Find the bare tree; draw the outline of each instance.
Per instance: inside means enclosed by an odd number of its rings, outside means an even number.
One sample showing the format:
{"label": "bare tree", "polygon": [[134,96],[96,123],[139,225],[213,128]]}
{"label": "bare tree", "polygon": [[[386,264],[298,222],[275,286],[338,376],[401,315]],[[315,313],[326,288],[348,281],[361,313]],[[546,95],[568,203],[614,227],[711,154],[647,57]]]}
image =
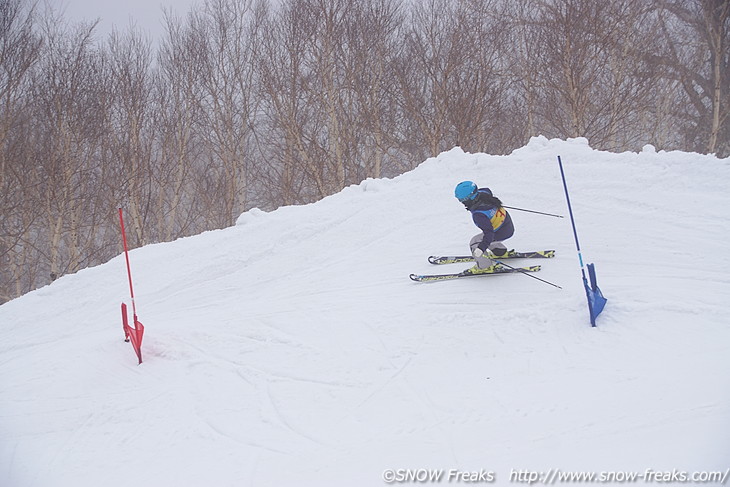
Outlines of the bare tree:
{"label": "bare tree", "polygon": [[399,36],[404,20],[403,7],[399,1],[389,0],[362,0],[352,5],[345,36],[345,44],[347,48],[345,82],[352,92],[350,121],[355,131],[352,142],[357,144],[352,177],[358,181],[366,177],[377,178],[382,176],[400,174],[408,165],[402,162],[404,153],[399,150],[401,143],[398,120],[398,87],[395,71],[399,42]]}
{"label": "bare tree", "polygon": [[[295,3],[289,2],[277,11],[268,13],[264,21],[262,50],[257,61],[260,71],[260,96],[264,102],[263,114],[258,123],[259,137],[265,138],[270,145],[262,150],[264,157],[268,162],[262,169],[260,182],[270,194],[278,195],[277,200],[287,206],[304,200],[303,189],[304,183],[297,168],[301,165],[315,164],[308,150],[309,145],[304,130],[308,118],[305,105],[305,68],[303,64],[306,49],[305,44],[308,35]],[[264,204],[277,206],[272,200]]]}
{"label": "bare tree", "polygon": [[535,85],[540,100],[542,127],[550,135],[565,137],[587,137],[596,147],[617,150],[631,148],[640,143],[643,137],[639,130],[641,113],[646,111],[652,102],[652,92],[656,87],[658,76],[647,61],[646,51],[650,52],[656,31],[651,12],[644,2],[636,0],[609,0],[605,2],[587,2],[576,0],[537,0],[536,5],[536,18],[532,17],[526,25],[540,48],[537,65],[533,67],[541,73]]}
{"label": "bare tree", "polygon": [[351,106],[352,91],[343,83],[343,68],[346,64],[345,53],[342,49],[347,22],[348,7],[352,5],[349,0],[307,0],[304,6],[309,15],[308,19],[313,35],[309,40],[310,55],[307,59],[313,79],[309,86],[310,103],[320,108],[319,115],[322,122],[322,137],[318,137],[320,149],[320,163],[307,169],[320,181],[320,195],[324,196],[332,193],[345,186],[347,158],[349,150],[348,143],[352,141],[351,132],[352,125],[348,123],[348,115],[353,115],[345,107]]}
{"label": "bare tree", "polygon": [[25,254],[22,243],[28,236],[36,215],[27,203],[26,193],[34,183],[26,169],[30,159],[28,138],[31,122],[27,115],[30,102],[28,87],[32,80],[32,71],[39,58],[43,40],[33,31],[37,13],[22,0],[0,0],[0,292],[0,304],[25,291],[29,286],[27,269],[21,263]]}
{"label": "bare tree", "polygon": [[156,118],[159,134],[157,142],[158,173],[155,181],[160,193],[157,211],[164,214],[163,220],[162,239],[168,240],[204,229],[204,217],[202,213],[210,210],[201,199],[201,194],[212,189],[210,181],[211,173],[205,164],[206,160],[199,133],[199,126],[204,118],[202,109],[204,69],[207,62],[203,45],[205,41],[199,34],[203,30],[194,26],[200,17],[190,14],[187,23],[172,14],[167,14],[167,35],[158,50],[159,88],[157,95],[160,108]]}
{"label": "bare tree", "polygon": [[513,49],[508,54],[511,64],[509,73],[513,78],[511,90],[514,105],[511,111],[513,120],[512,124],[517,129],[515,134],[522,143],[527,142],[531,136],[540,134],[538,119],[541,100],[539,54],[541,47],[534,34],[536,27],[539,23],[539,13],[532,2],[514,2],[510,4],[511,10],[505,17],[505,22],[509,25],[511,36],[510,43]]}
{"label": "bare tree", "polygon": [[426,157],[435,155],[447,148],[448,142],[442,141],[447,122],[447,111],[446,104],[451,93],[447,86],[453,72],[459,64],[461,46],[455,37],[458,33],[454,25],[454,8],[450,0],[429,0],[412,7],[410,25],[410,29],[405,33],[404,48],[401,53],[398,72],[401,97],[401,106],[406,127],[406,137],[411,145],[415,161],[422,160]]}
{"label": "bare tree", "polygon": [[73,272],[88,265],[96,237],[101,186],[97,177],[99,173],[99,152],[104,133],[106,111],[102,94],[106,90],[103,58],[93,46],[94,24],[80,24],[71,26],[48,16],[45,30],[46,46],[43,58],[39,65],[39,74],[32,88],[33,104],[35,161],[33,167],[26,168],[38,179],[31,202],[41,209],[45,222],[39,231],[45,235],[44,255],[49,274],[54,278],[68,272]]}
{"label": "bare tree", "polygon": [[206,142],[210,156],[210,169],[215,173],[214,190],[209,193],[215,201],[210,206],[216,209],[209,217],[209,222],[221,227],[231,225],[246,206],[246,195],[252,162],[250,143],[254,121],[260,102],[256,95],[256,69],[255,60],[258,56],[261,23],[264,10],[261,4],[257,5],[251,0],[211,0],[206,3],[199,19],[194,25],[201,30],[198,35],[205,50],[202,60],[206,63],[202,79],[202,86],[204,90],[203,105],[205,122],[201,128],[201,136]]}
{"label": "bare tree", "polygon": [[350,3],[344,0],[286,0],[277,13],[268,17],[261,69],[261,87],[268,101],[267,111],[270,128],[281,135],[282,145],[271,154],[279,157],[280,164],[272,164],[271,169],[279,174],[283,202],[310,201],[330,194],[345,186],[347,163],[352,154],[347,144],[352,141],[351,133],[352,127],[347,118],[353,114],[341,108],[349,105],[353,93],[342,82],[342,67],[344,34],[346,30],[345,13]]}
{"label": "bare tree", "polygon": [[398,80],[400,85],[401,107],[406,125],[406,138],[411,145],[414,160],[419,161],[457,144],[468,150],[505,150],[500,127],[504,122],[504,111],[508,81],[504,73],[505,66],[502,60],[504,53],[505,28],[497,1],[429,0],[413,4],[409,30],[405,31],[404,47],[399,56]]}
{"label": "bare tree", "polygon": [[687,114],[692,119],[685,127],[687,142],[692,149],[704,152],[717,153],[722,156],[730,154],[730,124],[727,117],[730,112],[730,37],[730,0],[656,0],[660,10],[665,44],[666,48],[657,59],[670,71],[672,79],[680,83],[689,102]]}
{"label": "bare tree", "polygon": [[132,245],[136,246],[155,241],[154,228],[160,213],[159,208],[155,206],[156,187],[154,178],[159,170],[155,163],[154,142],[157,132],[157,126],[154,119],[154,112],[157,102],[155,98],[155,78],[151,67],[152,61],[150,41],[139,31],[131,26],[125,33],[114,31],[109,38],[107,51],[110,67],[110,123],[113,128],[108,135],[109,151],[105,154],[104,175],[109,189],[107,203],[110,210],[122,206],[127,214],[127,224]]}

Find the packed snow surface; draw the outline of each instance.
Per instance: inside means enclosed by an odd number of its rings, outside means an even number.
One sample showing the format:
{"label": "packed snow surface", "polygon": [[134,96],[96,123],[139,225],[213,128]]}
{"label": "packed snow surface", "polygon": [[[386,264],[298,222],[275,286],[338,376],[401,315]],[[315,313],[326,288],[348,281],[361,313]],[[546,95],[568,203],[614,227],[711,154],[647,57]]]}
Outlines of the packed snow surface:
{"label": "packed snow surface", "polygon": [[[382,486],[386,469],[490,471],[497,485],[509,484],[516,471],[726,471],[730,466],[730,249],[730,160],[692,153],[645,150],[618,154],[593,150],[584,139],[554,140],[539,137],[507,156],[468,154],[457,147],[394,179],[368,180],[314,204],[243,213],[234,227],[130,251],[138,315],[146,328],[141,366],[122,334],[120,302],[130,303],[124,256],[82,271],[0,306],[0,485],[4,487]],[[507,205],[566,215],[563,219],[511,210],[517,232],[507,243],[517,250],[556,249],[556,258],[518,262],[543,265],[537,276],[563,286],[558,289],[523,275],[492,276],[426,284],[409,281],[408,274],[461,271],[466,265],[430,266],[428,255],[463,254],[477,229],[452,192],[462,179],[490,187]],[[596,264],[599,285],[609,300],[594,329],[590,326],[581,273],[556,156],[562,156],[584,260]]]}

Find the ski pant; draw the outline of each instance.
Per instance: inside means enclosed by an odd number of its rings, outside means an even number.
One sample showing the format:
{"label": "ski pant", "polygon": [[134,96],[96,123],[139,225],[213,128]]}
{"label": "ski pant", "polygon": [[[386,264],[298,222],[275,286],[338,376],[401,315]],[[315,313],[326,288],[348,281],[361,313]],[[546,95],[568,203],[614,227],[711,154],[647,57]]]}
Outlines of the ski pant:
{"label": "ski pant", "polygon": [[[483,269],[493,265],[494,261],[488,257],[486,253],[483,256],[475,259],[478,268]],[[482,242],[484,237],[484,233],[479,233],[472,238],[470,242],[470,249],[472,253],[478,246]],[[488,250],[502,249],[506,251],[507,247],[500,241],[492,241],[489,246]],[[499,253],[499,250],[496,251]]]}

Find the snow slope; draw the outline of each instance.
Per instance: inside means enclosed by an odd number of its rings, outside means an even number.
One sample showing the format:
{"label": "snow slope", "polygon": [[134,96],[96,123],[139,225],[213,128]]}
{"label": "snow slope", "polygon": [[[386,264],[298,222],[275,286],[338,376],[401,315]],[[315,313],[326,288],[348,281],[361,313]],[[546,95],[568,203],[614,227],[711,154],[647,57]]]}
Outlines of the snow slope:
{"label": "snow slope", "polygon": [[[583,138],[565,141],[537,138],[508,156],[468,154],[456,148],[393,180],[368,180],[312,205],[243,213],[236,226],[130,252],[138,313],[146,328],[141,366],[122,337],[119,302],[129,302],[123,255],[0,306],[0,485],[4,487],[119,486],[380,486],[384,469],[452,469],[495,472],[497,486],[509,484],[513,470],[643,471],[647,469],[726,470],[730,467],[730,329],[726,312],[730,294],[729,159],[679,152],[606,153],[591,149]],[[464,178],[491,187],[506,204],[567,215],[562,219],[512,211],[517,231],[509,246],[523,250],[555,248],[558,257],[542,261],[540,276],[563,286],[562,291],[519,274],[427,284],[410,282],[408,273],[460,270],[466,266],[430,266],[427,255],[463,253],[476,228],[451,191]],[[562,155],[584,256],[596,265],[600,286],[609,301],[595,328],[590,328],[575,247],[555,156]]]}

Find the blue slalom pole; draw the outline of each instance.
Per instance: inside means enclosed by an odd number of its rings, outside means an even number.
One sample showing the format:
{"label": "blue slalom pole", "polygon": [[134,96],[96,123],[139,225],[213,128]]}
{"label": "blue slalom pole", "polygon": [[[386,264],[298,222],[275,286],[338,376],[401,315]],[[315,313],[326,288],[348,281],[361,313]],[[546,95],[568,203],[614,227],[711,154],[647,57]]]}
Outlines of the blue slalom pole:
{"label": "blue slalom pole", "polygon": [[595,272],[593,264],[589,264],[589,273],[591,276],[591,287],[586,276],[584,263],[578,237],[573,214],[566,180],[560,155],[558,160],[571,222],[572,227],[580,264],[582,277],[588,303],[591,324],[594,328],[596,325],[595,319],[602,310],[606,301],[597,285],[596,281]]}

